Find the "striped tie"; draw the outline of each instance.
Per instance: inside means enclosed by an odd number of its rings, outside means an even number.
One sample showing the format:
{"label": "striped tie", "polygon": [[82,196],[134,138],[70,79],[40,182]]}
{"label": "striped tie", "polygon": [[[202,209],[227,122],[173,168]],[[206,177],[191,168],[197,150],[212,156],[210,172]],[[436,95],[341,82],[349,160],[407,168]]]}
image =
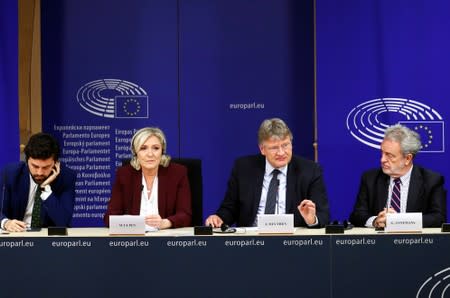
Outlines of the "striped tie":
{"label": "striped tie", "polygon": [[400,186],[401,188],[401,182],[400,178],[396,178],[395,180],[394,178],[394,184],[392,192],[391,203],[390,202],[391,208],[393,208],[398,214],[400,211],[400,201],[401,203],[400,197],[401,191]]}

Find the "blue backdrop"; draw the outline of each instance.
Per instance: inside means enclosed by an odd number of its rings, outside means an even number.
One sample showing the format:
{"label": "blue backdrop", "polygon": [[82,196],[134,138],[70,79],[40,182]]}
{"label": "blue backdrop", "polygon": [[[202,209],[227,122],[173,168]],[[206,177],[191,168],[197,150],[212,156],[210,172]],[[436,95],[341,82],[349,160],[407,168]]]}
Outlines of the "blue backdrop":
{"label": "blue backdrop", "polygon": [[450,111],[447,97],[450,90],[448,79],[450,42],[447,35],[450,30],[450,4],[446,1],[402,1],[372,0],[368,1],[350,0],[342,1],[322,0],[317,2],[317,94],[319,115],[319,160],[324,167],[331,205],[332,217],[340,219],[347,218],[354,204],[362,171],[380,166],[379,144],[382,138],[382,131],[386,126],[400,122],[418,131],[425,146],[415,162],[450,177],[448,147],[446,143],[445,122],[449,117]]}
{"label": "blue backdrop", "polygon": [[169,154],[173,156],[201,158],[203,162],[204,192],[204,217],[214,212],[222,199],[233,160],[238,156],[257,153],[257,129],[263,119],[271,117],[283,117],[293,130],[295,152],[311,158],[313,135],[313,1],[233,0],[222,1],[128,0],[102,0],[92,1],[66,0],[57,2],[42,0],[43,109],[44,129],[60,138],[63,150],[62,160],[68,165],[78,171],[76,211],[74,217],[74,226],[102,225],[101,217],[108,202],[115,169],[123,158],[129,157],[129,141],[134,130],[144,126],[159,126],[167,134]]}
{"label": "blue backdrop", "polygon": [[[61,140],[64,161],[79,172],[75,225],[101,225],[101,216],[107,203],[116,165],[129,155],[129,138],[136,128],[151,125],[159,126],[166,132],[171,156],[202,158],[204,167],[204,216],[213,212],[221,201],[233,160],[240,155],[257,153],[256,131],[263,118],[278,116],[286,119],[294,133],[294,152],[312,158],[314,73],[313,69],[313,1],[234,0],[228,1],[146,0],[42,1],[43,109],[44,130],[55,134]],[[450,29],[449,4],[445,1],[394,1],[322,0],[316,2],[317,81],[319,161],[323,167],[331,204],[332,218],[346,219],[353,206],[361,173],[369,168],[378,167],[380,155],[378,147],[385,126],[399,121],[419,131],[426,145],[416,162],[449,176],[445,124],[450,111],[445,102],[449,87],[446,81],[450,43],[446,37]],[[0,165],[18,159],[17,98],[17,1],[8,0],[0,2],[0,132],[5,141],[0,156]]]}
{"label": "blue backdrop", "polygon": [[257,130],[260,124],[265,118],[282,117],[294,132],[294,152],[312,158],[313,126],[313,12],[312,1],[272,1],[235,0],[233,1],[180,1],[180,104],[181,116],[180,120],[181,154],[185,156],[195,156],[203,159],[204,169],[204,214],[209,215],[216,210],[224,195],[227,181],[234,160],[237,156],[259,153],[257,145]]}
{"label": "blue backdrop", "polygon": [[20,153],[19,149],[18,108],[18,5],[17,0],[0,1],[0,139],[3,140],[0,152],[0,169],[7,163],[19,160]]}

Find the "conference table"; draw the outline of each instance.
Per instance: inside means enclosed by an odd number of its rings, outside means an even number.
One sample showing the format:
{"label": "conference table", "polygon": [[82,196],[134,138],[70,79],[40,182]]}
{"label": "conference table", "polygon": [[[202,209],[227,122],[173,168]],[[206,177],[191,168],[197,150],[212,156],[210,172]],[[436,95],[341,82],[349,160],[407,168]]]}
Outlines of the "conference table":
{"label": "conference table", "polygon": [[421,297],[450,297],[450,233],[443,233],[438,229],[425,229],[420,233],[386,233],[367,228],[354,228],[342,234],[326,234],[324,229],[297,228],[294,234],[259,234],[254,228],[240,229],[234,234],[217,234],[205,236],[194,235],[193,227],[149,232],[144,235],[112,236],[107,228],[69,228],[67,236],[49,236],[46,229],[36,232],[13,233],[0,235],[0,297],[87,297]]}

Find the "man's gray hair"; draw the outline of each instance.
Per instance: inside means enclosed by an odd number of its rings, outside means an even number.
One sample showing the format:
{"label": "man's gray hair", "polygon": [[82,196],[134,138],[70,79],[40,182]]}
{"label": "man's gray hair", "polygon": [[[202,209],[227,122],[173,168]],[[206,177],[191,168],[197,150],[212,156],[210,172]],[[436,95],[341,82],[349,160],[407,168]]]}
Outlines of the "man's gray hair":
{"label": "man's gray hair", "polygon": [[289,137],[292,142],[293,137],[291,132],[289,128],[284,121],[278,118],[273,118],[271,119],[267,119],[262,122],[258,131],[258,144],[262,144],[265,141],[273,137],[280,139],[285,139],[283,138]]}
{"label": "man's gray hair", "polygon": [[385,132],[384,139],[394,141],[399,143],[404,156],[411,153],[414,157],[417,153],[422,147],[420,138],[419,134],[412,130],[400,124],[396,124],[387,128]]}

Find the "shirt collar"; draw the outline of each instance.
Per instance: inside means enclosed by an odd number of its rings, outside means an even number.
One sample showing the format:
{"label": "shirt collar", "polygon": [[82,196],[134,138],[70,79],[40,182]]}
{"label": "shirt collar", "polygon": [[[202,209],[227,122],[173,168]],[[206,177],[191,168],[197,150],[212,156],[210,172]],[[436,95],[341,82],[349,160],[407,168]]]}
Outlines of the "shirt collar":
{"label": "shirt collar", "polygon": [[[411,174],[412,172],[413,166],[411,166],[411,167],[403,176],[399,177],[402,185],[406,185],[404,184],[407,183],[410,179]],[[391,177],[390,178],[390,183],[395,183],[393,182],[395,178]]]}
{"label": "shirt collar", "polygon": [[33,190],[37,188],[38,186],[38,185],[34,180],[31,175],[32,174],[29,174],[30,182],[30,189],[34,189]]}
{"label": "shirt collar", "polygon": [[[265,175],[271,175],[274,169],[275,169],[268,161],[266,157],[265,170]],[[286,165],[280,168],[276,168],[285,176],[287,176],[287,172],[288,164],[286,164]]]}

